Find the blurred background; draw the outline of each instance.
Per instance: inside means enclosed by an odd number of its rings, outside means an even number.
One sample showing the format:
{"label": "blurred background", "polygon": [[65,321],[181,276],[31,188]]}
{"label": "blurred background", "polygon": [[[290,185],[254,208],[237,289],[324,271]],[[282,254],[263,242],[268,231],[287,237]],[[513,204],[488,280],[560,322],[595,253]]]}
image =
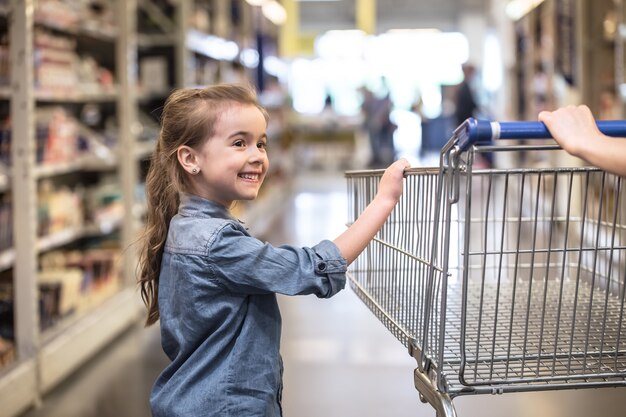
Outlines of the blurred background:
{"label": "blurred background", "polygon": [[[457,126],[468,117],[499,121],[536,120],[538,111],[585,102],[599,119],[624,119],[625,9],[622,0],[0,0],[0,416],[149,416],[148,397],[153,382],[167,362],[160,346],[158,326],[143,328],[144,312],[135,284],[136,245],[145,217],[144,181],[158,134],[160,112],[167,95],[176,88],[235,82],[252,83],[271,116],[268,128],[271,169],[257,201],[238,204],[233,213],[245,221],[254,235],[273,244],[314,245],[322,239],[332,239],[344,230],[347,214],[345,170],[383,168],[403,156],[414,166],[439,167],[439,152]],[[285,364],[284,412],[288,416],[435,416],[433,408],[421,403],[413,382],[414,359],[348,288],[331,300],[280,297],[284,321],[282,348]],[[583,391],[474,396],[455,399],[459,416],[622,416],[626,398],[621,388]],[[540,153],[480,157],[475,163],[480,167],[549,166],[556,162]]]}

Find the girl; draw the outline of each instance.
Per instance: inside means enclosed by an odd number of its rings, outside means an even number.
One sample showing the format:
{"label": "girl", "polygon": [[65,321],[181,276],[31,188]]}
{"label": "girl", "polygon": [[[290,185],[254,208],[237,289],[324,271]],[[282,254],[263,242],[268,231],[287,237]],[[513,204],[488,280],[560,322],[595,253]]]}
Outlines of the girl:
{"label": "girl", "polygon": [[250,236],[243,225],[232,217],[228,210],[235,201],[255,199],[269,167],[266,132],[268,117],[250,89],[235,85],[218,85],[206,88],[175,91],[167,100],[162,115],[160,136],[146,182],[148,217],[139,267],[141,295],[148,308],[147,326],[160,319],[163,350],[172,361],[155,382],[150,399],[153,416],[247,416],[272,417],[281,415],[282,364],[279,352],[281,319],[275,294],[314,294],[320,297],[331,297],[344,287],[346,268],[363,250],[385,221],[401,196],[403,172],[409,165],[406,160],[398,160],[387,169],[381,180],[378,194],[356,222],[332,242],[325,240],[310,248],[288,246],[274,247]]}
{"label": "girl", "polygon": [[554,138],[566,151],[575,156],[582,158],[588,162],[605,170],[621,176],[626,176],[626,165],[624,161],[626,154],[626,140],[621,140],[604,135],[598,129],[593,114],[586,105],[564,107],[552,112],[546,111],[541,112],[538,117],[540,121],[544,122]]}

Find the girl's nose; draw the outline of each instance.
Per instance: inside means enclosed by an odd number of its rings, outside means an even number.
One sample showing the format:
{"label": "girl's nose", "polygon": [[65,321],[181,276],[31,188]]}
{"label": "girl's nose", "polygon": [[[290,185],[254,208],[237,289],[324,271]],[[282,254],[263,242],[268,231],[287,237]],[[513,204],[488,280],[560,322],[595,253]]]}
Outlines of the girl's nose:
{"label": "girl's nose", "polygon": [[265,161],[266,159],[267,161],[267,155],[264,149],[263,149],[256,147],[251,147],[249,151],[249,158],[250,162],[256,163],[260,163]]}

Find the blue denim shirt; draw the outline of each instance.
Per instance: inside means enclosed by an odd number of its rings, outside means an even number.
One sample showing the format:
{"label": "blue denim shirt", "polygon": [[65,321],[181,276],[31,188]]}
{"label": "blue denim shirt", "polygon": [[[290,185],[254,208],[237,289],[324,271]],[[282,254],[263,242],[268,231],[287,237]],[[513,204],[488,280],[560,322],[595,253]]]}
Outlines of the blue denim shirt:
{"label": "blue denim shirt", "polygon": [[159,286],[160,323],[163,349],[171,361],[155,382],[150,399],[153,417],[197,416],[242,417],[281,417],[282,361],[279,353],[281,330],[281,318],[275,294],[314,294],[320,297],[331,297],[345,286],[346,261],[332,242],[324,241],[311,248],[287,246],[275,247],[251,237],[242,224],[231,217],[226,208],[216,203],[188,194],[182,194],[179,212],[171,221],[162,261]]}

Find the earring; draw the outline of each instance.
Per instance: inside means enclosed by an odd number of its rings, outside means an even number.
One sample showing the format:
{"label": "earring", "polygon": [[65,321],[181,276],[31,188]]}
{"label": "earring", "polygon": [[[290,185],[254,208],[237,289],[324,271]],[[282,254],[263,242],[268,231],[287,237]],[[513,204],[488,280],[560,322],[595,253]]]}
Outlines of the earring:
{"label": "earring", "polygon": [[198,169],[197,168],[193,168],[192,171],[193,174],[197,174],[198,173]]}

